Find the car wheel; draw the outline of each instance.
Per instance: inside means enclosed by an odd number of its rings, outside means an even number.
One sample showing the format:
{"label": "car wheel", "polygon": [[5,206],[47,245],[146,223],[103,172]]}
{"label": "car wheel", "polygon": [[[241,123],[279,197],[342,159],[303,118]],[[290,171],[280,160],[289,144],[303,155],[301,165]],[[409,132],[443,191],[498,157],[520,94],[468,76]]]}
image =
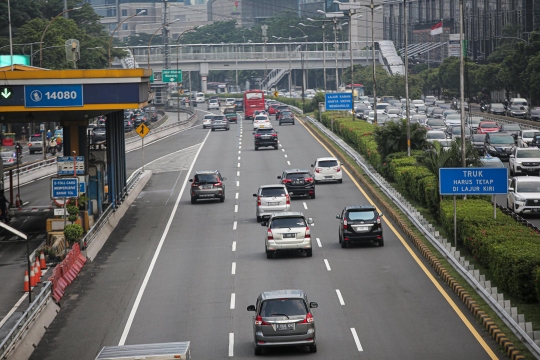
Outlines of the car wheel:
{"label": "car wheel", "polygon": [[195,197],[191,197],[191,204],[195,204],[196,202],[196,198]]}
{"label": "car wheel", "polygon": [[348,243],[346,241],[342,240],[341,242],[341,246],[342,248],[346,248],[348,247]]}
{"label": "car wheel", "polygon": [[211,131],[215,131],[214,127],[213,129],[212,127]]}
{"label": "car wheel", "polygon": [[511,166],[509,166],[509,170],[510,176],[514,177],[512,176],[514,176],[514,172]]}
{"label": "car wheel", "polygon": [[206,129],[206,126],[203,125],[203,129]]}
{"label": "car wheel", "polygon": [[307,251],[306,249],[306,257],[312,257],[312,249],[308,249]]}
{"label": "car wheel", "polygon": [[30,155],[34,154],[34,151],[30,150],[29,153]]}
{"label": "car wheel", "polygon": [[508,210],[511,210],[510,205],[508,200],[507,198],[507,202],[506,206]]}
{"label": "car wheel", "polygon": [[257,221],[259,224],[262,220],[262,217],[258,216],[256,216]]}
{"label": "car wheel", "polygon": [[315,345],[310,345],[309,348],[310,353],[316,353],[317,351],[317,346]]}
{"label": "car wheel", "polygon": [[295,122],[293,120],[292,125],[295,125]]}
{"label": "car wheel", "polygon": [[262,351],[263,349],[259,347],[255,347],[254,351],[255,355],[262,355]]}
{"label": "car wheel", "polygon": [[273,251],[266,251],[266,255],[267,259],[272,259],[274,254]]}
{"label": "car wheel", "polygon": [[338,179],[338,183],[342,183],[343,182],[342,179]]}
{"label": "car wheel", "polygon": [[315,199],[316,196],[314,191],[312,195],[311,193],[311,199]]}
{"label": "car wheel", "polygon": [[256,145],[255,148],[256,151],[259,149]]}
{"label": "car wheel", "polygon": [[220,197],[220,201],[222,204],[225,200],[225,195],[224,195]]}
{"label": "car wheel", "polygon": [[380,247],[384,246],[384,240],[382,237],[381,239],[376,242],[378,242],[378,246]]}
{"label": "car wheel", "polygon": [[283,125],[281,124],[283,123],[279,122],[279,126]]}
{"label": "car wheel", "polygon": [[278,150],[278,146],[277,145],[273,147],[275,148],[273,149]]}

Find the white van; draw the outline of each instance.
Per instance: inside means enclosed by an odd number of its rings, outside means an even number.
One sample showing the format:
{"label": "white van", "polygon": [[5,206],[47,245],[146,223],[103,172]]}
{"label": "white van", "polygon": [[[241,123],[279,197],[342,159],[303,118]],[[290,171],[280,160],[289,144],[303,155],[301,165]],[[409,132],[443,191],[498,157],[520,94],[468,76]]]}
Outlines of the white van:
{"label": "white van", "polygon": [[515,105],[524,106],[527,111],[528,109],[528,103],[526,99],[522,98],[511,98],[510,101],[510,105]]}
{"label": "white van", "polygon": [[199,103],[204,103],[205,101],[205,97],[204,93],[200,92],[199,91],[196,95],[196,102]]}

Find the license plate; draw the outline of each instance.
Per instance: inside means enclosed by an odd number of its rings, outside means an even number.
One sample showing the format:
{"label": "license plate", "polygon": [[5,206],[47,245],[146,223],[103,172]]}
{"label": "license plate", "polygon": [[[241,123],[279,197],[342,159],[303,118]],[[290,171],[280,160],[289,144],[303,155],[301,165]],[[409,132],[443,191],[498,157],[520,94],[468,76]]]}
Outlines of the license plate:
{"label": "license plate", "polygon": [[259,128],[264,128],[266,126],[264,125],[259,125]]}
{"label": "license plate", "polygon": [[200,195],[200,197],[211,198],[209,197],[214,197],[214,195],[212,194],[202,194],[204,195]]}
{"label": "license plate", "polygon": [[278,202],[269,202],[268,205],[271,206],[275,206],[281,204]]}
{"label": "license plate", "polygon": [[201,188],[206,189],[211,189],[212,187],[212,185],[203,185],[203,187]]}
{"label": "license plate", "polygon": [[304,182],[301,180],[296,180],[298,181],[294,181],[293,184],[298,185],[302,185]]}
{"label": "license plate", "polygon": [[260,138],[265,139],[270,139],[270,137],[268,136],[263,136]]}
{"label": "license plate", "polygon": [[358,231],[368,231],[369,229],[369,227],[358,227]]}
{"label": "license plate", "polygon": [[325,176],[326,179],[332,178],[332,176]]}
{"label": "license plate", "polygon": [[275,324],[276,326],[276,330],[280,331],[287,330],[295,330],[295,324],[293,323],[289,323],[287,324]]}
{"label": "license plate", "polygon": [[283,233],[283,238],[294,238],[296,237],[295,235],[297,234],[291,233],[285,233],[284,235]]}

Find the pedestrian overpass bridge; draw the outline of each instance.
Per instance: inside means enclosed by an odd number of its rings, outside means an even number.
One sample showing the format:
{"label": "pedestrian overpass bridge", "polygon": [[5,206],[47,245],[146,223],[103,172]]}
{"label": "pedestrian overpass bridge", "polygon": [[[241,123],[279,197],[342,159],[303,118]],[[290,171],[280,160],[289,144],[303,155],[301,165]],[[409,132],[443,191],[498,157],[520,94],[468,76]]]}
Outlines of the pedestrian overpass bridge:
{"label": "pedestrian overpass bridge", "polygon": [[[373,63],[373,54],[371,50],[365,50],[366,42],[352,42],[352,54],[349,42],[289,42],[285,43],[187,44],[169,44],[169,69],[181,69],[184,73],[193,71],[199,72],[203,80],[201,86],[204,92],[206,88],[205,78],[210,71],[223,70],[235,71],[242,70],[268,70],[267,75],[263,82],[265,88],[269,88],[275,85],[287,74],[292,70],[299,69],[309,70],[326,68],[329,75],[332,75],[336,67],[336,59],[338,68],[346,68],[350,66],[352,56],[354,65],[369,65]],[[153,69],[156,83],[161,83],[161,73],[165,66],[165,49],[164,45],[130,47],[129,56],[122,59],[115,59],[112,66],[118,68],[148,67]],[[389,74],[404,74],[404,67],[394,48],[385,43],[392,43],[387,41],[375,42],[375,61],[384,66]]]}

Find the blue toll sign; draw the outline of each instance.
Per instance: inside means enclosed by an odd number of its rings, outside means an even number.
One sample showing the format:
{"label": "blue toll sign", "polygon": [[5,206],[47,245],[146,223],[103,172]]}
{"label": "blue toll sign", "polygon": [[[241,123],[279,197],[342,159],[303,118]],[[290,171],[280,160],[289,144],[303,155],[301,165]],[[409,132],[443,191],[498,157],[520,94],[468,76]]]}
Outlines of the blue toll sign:
{"label": "blue toll sign", "polygon": [[352,110],[353,102],[353,97],[352,93],[331,93],[329,94],[325,94],[325,110]]}
{"label": "blue toll sign", "polygon": [[24,90],[25,107],[29,108],[44,107],[81,107],[84,105],[83,98],[83,89],[82,85],[25,85]]}
{"label": "blue toll sign", "polygon": [[508,194],[508,168],[439,168],[439,190],[441,195],[483,195]]}
{"label": "blue toll sign", "polygon": [[78,178],[51,178],[51,199],[70,198],[77,198],[79,195],[79,185]]}

